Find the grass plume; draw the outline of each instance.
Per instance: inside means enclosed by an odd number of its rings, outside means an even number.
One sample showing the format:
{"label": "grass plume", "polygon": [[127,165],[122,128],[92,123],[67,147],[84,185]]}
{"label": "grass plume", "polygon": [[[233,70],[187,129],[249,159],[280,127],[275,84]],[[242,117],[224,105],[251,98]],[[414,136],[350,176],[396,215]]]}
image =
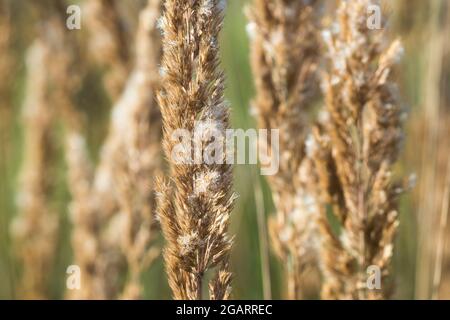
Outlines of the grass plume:
{"label": "grass plume", "polygon": [[[232,193],[232,167],[227,164],[215,164],[178,162],[174,157],[173,151],[178,142],[173,136],[177,129],[185,129],[192,133],[199,121],[208,124],[201,136],[201,152],[203,156],[208,139],[208,130],[216,130],[223,133],[229,127],[228,108],[224,100],[224,77],[219,68],[219,50],[218,39],[223,19],[224,1],[212,0],[197,0],[185,1],[167,0],[160,24],[163,35],[162,89],[158,95],[163,121],[164,138],[163,147],[170,166],[169,181],[160,181],[158,185],[158,214],[166,243],[164,253],[167,275],[175,299],[202,299],[205,274],[208,270],[217,267],[214,278],[209,285],[210,299],[226,299],[230,292],[231,273],[227,269],[232,240],[227,233],[234,197]],[[223,161],[226,154],[221,154]]]}
{"label": "grass plume", "polygon": [[116,100],[121,94],[126,82],[127,77],[129,73],[131,64],[131,54],[129,49],[131,45],[128,34],[119,10],[118,4],[116,0],[88,0],[83,8],[86,13],[86,23],[89,33],[89,39],[88,46],[89,52],[93,59],[106,69],[106,73],[104,77],[104,84],[112,100]]}
{"label": "grass plume", "polygon": [[[395,83],[392,79],[392,69],[402,55],[402,47],[398,40],[388,43],[385,30],[370,30],[367,26],[367,8],[373,2],[368,0],[341,1],[337,14],[337,22],[332,29],[323,33],[327,48],[329,66],[323,82],[324,95],[329,119],[324,125],[325,135],[315,140],[323,147],[329,146],[329,154],[328,163],[321,161],[322,190],[328,190],[326,198],[340,227],[340,235],[333,232],[332,225],[324,213],[320,221],[323,238],[322,262],[324,274],[323,297],[329,299],[379,299],[387,297],[389,269],[394,247],[394,238],[399,223],[397,199],[403,190],[401,185],[392,179],[392,170],[399,153],[402,136],[401,116],[403,112]],[[371,265],[380,268],[382,280],[382,290],[372,290],[366,287],[367,273]]]}
{"label": "grass plume", "polygon": [[128,80],[124,94],[114,110],[114,120],[120,124],[117,128],[117,136],[122,135],[123,143],[122,151],[124,155],[118,161],[115,180],[118,190],[119,202],[124,225],[122,244],[123,251],[128,265],[129,277],[122,294],[122,298],[129,299],[135,299],[142,298],[142,283],[140,277],[143,271],[152,263],[159,253],[159,249],[155,244],[158,233],[155,220],[154,177],[160,173],[162,166],[161,146],[162,131],[161,116],[156,101],[156,93],[159,89],[160,82],[158,69],[161,57],[161,35],[156,25],[161,13],[161,0],[149,0],[147,6],[141,11],[136,40],[136,65]]}

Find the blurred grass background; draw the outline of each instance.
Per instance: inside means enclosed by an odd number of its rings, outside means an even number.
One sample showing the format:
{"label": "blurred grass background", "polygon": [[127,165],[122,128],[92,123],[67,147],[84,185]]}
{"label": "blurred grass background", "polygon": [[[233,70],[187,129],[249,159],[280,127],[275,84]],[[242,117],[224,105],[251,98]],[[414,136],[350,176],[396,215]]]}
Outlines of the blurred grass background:
{"label": "blurred grass background", "polygon": [[[0,299],[15,298],[15,288],[20,269],[14,258],[14,249],[10,241],[8,228],[12,217],[16,214],[17,176],[22,159],[22,130],[20,112],[24,89],[24,52],[33,39],[33,26],[30,6],[31,0],[14,0],[12,13],[14,24],[13,47],[16,63],[13,74],[3,75],[1,81],[12,81],[11,121],[2,121],[0,155]],[[261,266],[261,250],[271,250],[265,247],[261,249],[259,241],[257,211],[263,209],[266,216],[273,213],[273,206],[269,189],[256,166],[240,165],[235,167],[235,187],[239,196],[232,218],[232,232],[236,237],[232,260],[234,299],[263,299],[263,288]],[[388,2],[392,10],[393,36],[402,36],[406,50],[399,77],[404,103],[410,107],[410,117],[414,119],[421,114],[424,102],[423,82],[428,63],[424,49],[433,38],[433,34],[426,33],[430,15],[426,1],[397,0]],[[249,62],[249,48],[245,29],[246,23],[243,8],[247,2],[243,0],[229,0],[222,40],[222,64],[228,80],[226,95],[232,106],[232,122],[234,128],[251,128],[256,125],[249,112],[249,104],[253,95],[252,77]],[[416,212],[413,194],[409,194],[401,200],[401,225],[395,251],[394,274],[397,289],[394,297],[408,299],[414,297],[417,243],[418,239]],[[61,223],[56,260],[52,273],[51,298],[62,299],[66,278],[66,267],[72,263],[72,253],[70,243],[70,224],[67,211],[67,204],[70,198],[65,181],[66,169],[60,145],[53,175],[56,190],[52,205],[57,209]],[[94,70],[87,77],[80,94],[80,102],[88,116],[89,124],[88,128],[91,155],[95,158],[106,133],[109,116],[110,102],[101,86],[100,73]],[[170,295],[161,258],[144,274],[145,299],[169,299]],[[414,138],[414,127],[408,126],[404,153],[399,171],[406,174],[419,171],[420,144]],[[281,276],[281,267],[271,253],[270,262],[272,297],[278,299],[283,298],[283,280]],[[56,125],[55,134],[56,142],[60,136],[60,128]],[[450,92],[450,87],[443,88]]]}

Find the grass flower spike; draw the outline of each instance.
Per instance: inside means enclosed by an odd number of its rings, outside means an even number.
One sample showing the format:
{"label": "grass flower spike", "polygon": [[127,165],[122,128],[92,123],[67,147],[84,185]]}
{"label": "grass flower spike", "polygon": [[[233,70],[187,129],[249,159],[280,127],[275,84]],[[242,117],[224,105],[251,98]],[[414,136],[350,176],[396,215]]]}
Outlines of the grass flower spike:
{"label": "grass flower spike", "polygon": [[[227,233],[234,197],[232,190],[232,167],[227,164],[188,163],[187,159],[181,163],[172,157],[172,153],[179,142],[174,139],[174,134],[179,129],[185,129],[192,133],[200,123],[208,123],[224,134],[229,125],[227,105],[224,100],[224,77],[219,68],[219,50],[218,39],[223,19],[224,1],[214,0],[190,0],[186,1],[169,0],[165,2],[165,12],[160,24],[163,35],[162,90],[158,96],[163,120],[164,139],[163,145],[170,167],[170,180],[159,182],[158,214],[166,241],[164,255],[170,286],[176,299],[203,299],[203,283],[207,271],[216,267],[214,279],[210,282],[210,299],[226,299],[230,291],[231,276],[228,270],[228,261],[232,240]],[[200,138],[202,155],[209,140],[206,128]],[[225,161],[225,152],[221,160]]]}

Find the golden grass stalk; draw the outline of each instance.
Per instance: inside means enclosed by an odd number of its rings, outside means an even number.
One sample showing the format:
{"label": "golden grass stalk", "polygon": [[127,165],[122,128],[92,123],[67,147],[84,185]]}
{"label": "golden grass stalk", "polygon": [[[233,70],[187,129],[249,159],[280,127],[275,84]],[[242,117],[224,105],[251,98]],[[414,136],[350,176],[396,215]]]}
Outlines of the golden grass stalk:
{"label": "golden grass stalk", "polygon": [[[71,238],[74,255],[74,264],[80,268],[82,277],[82,285],[80,290],[67,291],[67,297],[75,299],[111,299],[117,297],[118,289],[118,278],[120,270],[122,257],[120,251],[118,240],[110,241],[109,233],[114,232],[116,240],[123,228],[117,229],[116,221],[111,222],[111,216],[106,216],[104,211],[109,209],[108,204],[100,197],[95,188],[95,176],[97,172],[90,160],[86,140],[81,130],[68,127],[65,139],[65,147],[66,161],[68,169],[67,178],[72,200],[69,206],[69,211],[73,227]],[[111,232],[109,228],[115,228]]]}
{"label": "golden grass stalk", "polygon": [[95,203],[91,196],[92,166],[90,165],[89,158],[86,152],[87,149],[84,137],[74,130],[66,136],[66,160],[68,167],[68,184],[72,199],[69,209],[73,225],[74,225],[71,236],[71,240],[74,252],[74,264],[80,268],[82,282],[80,290],[76,290],[67,292],[69,298],[80,299],[104,299],[107,295],[104,289],[104,284],[100,281],[104,278],[98,276],[99,271],[97,265],[97,259],[101,259],[101,255],[102,247],[98,240],[97,235],[99,232],[100,222],[96,215],[93,214]]}
{"label": "golden grass stalk", "polygon": [[[8,183],[8,176],[11,171],[10,163],[12,163],[11,159],[13,142],[12,133],[14,109],[12,101],[12,89],[14,69],[15,60],[11,51],[12,34],[12,30],[10,10],[10,1],[0,0],[0,74],[3,80],[0,83],[0,178],[2,182],[0,185],[0,212],[7,212],[9,192]],[[8,223],[6,215],[0,215],[1,234],[0,239],[0,243],[7,243],[8,239]],[[10,278],[9,288],[14,293],[13,279]]]}
{"label": "golden grass stalk", "polygon": [[445,172],[445,184],[443,189],[442,196],[439,221],[439,225],[437,239],[436,249],[435,266],[434,264],[433,282],[432,299],[437,300],[440,296],[440,288],[442,279],[443,271],[443,264],[445,252],[446,231],[448,224],[448,215],[450,208],[450,157],[448,157],[447,164]]}
{"label": "golden grass stalk", "polygon": [[[118,280],[121,264],[121,256],[117,241],[112,243],[105,239],[110,237],[105,230],[109,227],[110,222],[103,214],[103,203],[96,193],[93,184],[95,172],[89,158],[85,137],[78,130],[68,130],[65,143],[66,161],[68,168],[68,184],[72,199],[69,210],[73,226],[71,240],[74,253],[74,264],[80,268],[81,276],[81,288],[77,290],[67,291],[67,297],[73,299],[112,299],[117,297],[118,291]],[[116,238],[118,233],[123,232],[122,228],[113,225]]]}
{"label": "golden grass stalk", "polygon": [[130,45],[129,36],[126,31],[123,21],[118,8],[118,4],[116,0],[89,0],[85,5],[83,12],[86,12],[85,21],[90,34],[88,45],[88,49],[94,60],[107,69],[104,79],[106,88],[111,98],[115,101],[121,94],[126,82],[131,64],[131,55],[129,49]]}
{"label": "golden grass stalk", "polygon": [[71,240],[74,252],[74,264],[80,268],[81,274],[81,286],[80,290],[67,291],[67,297],[77,299],[110,299],[115,297],[117,289],[117,249],[111,247],[102,240],[102,233],[106,223],[103,214],[103,204],[93,192],[93,179],[94,175],[93,166],[89,158],[86,141],[83,135],[83,116],[76,106],[75,97],[82,74],[82,70],[74,69],[79,55],[76,38],[65,28],[64,11],[57,6],[48,19],[49,23],[48,27],[52,32],[52,36],[46,39],[52,48],[54,63],[49,71],[54,85],[53,98],[52,102],[59,109],[66,132],[64,145],[67,167],[67,177],[69,189],[72,197],[69,207],[69,212],[73,225]]}
{"label": "golden grass stalk", "polygon": [[270,250],[269,246],[268,231],[265,210],[264,200],[264,196],[258,171],[256,172],[254,177],[255,181],[254,190],[255,207],[257,216],[258,230],[259,250],[261,257],[261,276],[263,291],[263,296],[264,300],[272,300],[272,290],[270,268]]}
{"label": "golden grass stalk", "polygon": [[427,68],[423,83],[424,93],[424,106],[419,115],[423,129],[421,138],[423,144],[418,195],[418,246],[416,276],[416,299],[428,299],[436,295],[437,284],[433,284],[433,277],[437,252],[437,247],[440,221],[441,204],[444,198],[446,161],[448,146],[448,124],[443,120],[449,118],[444,108],[448,107],[445,100],[444,83],[445,72],[446,52],[447,38],[450,27],[450,6],[446,1],[436,0],[429,3],[431,12],[428,31],[432,36],[429,41],[427,56]]}
{"label": "golden grass stalk", "polygon": [[[66,123],[65,152],[68,170],[67,175],[68,184],[72,199],[68,209],[73,225],[71,239],[74,255],[74,264],[80,268],[81,276],[81,289],[66,292],[67,297],[73,299],[112,299],[117,297],[118,289],[117,285],[121,258],[117,243],[111,243],[105,240],[105,230],[108,226],[109,219],[105,218],[104,209],[108,210],[108,203],[104,203],[96,192],[94,184],[95,171],[88,154],[86,140],[80,128]],[[117,238],[117,233],[123,230],[115,230]]]}
{"label": "golden grass stalk", "polygon": [[[174,136],[178,129],[184,129],[192,133],[194,129],[198,129],[198,121],[207,124],[199,139],[201,156],[205,154],[209,130],[223,133],[229,127],[228,108],[224,100],[224,77],[219,68],[219,50],[218,39],[223,19],[224,2],[217,0],[198,0],[186,1],[166,0],[163,18],[160,23],[163,34],[163,57],[162,68],[163,74],[162,89],[158,95],[158,99],[163,119],[163,147],[170,166],[170,181],[158,181],[158,215],[166,242],[164,256],[169,283],[175,299],[202,299],[205,274],[209,269],[216,268],[214,278],[209,284],[209,295],[211,299],[227,299],[230,293],[231,274],[228,270],[228,262],[232,241],[227,232],[230,214],[233,206],[234,198],[232,191],[232,167],[227,164],[208,164],[201,161],[189,163],[185,156],[190,157],[190,152],[184,153],[180,159],[176,159],[175,148],[179,142]],[[217,157],[225,161],[225,151]],[[183,147],[188,149],[191,142],[187,142]]]}
{"label": "golden grass stalk", "polygon": [[49,94],[50,82],[46,68],[51,61],[51,50],[42,39],[37,39],[29,49],[26,60],[27,74],[27,80],[23,110],[24,134],[23,162],[20,173],[20,181],[17,202],[19,209],[18,215],[14,218],[11,230],[18,257],[23,266],[23,270],[18,290],[20,297],[28,299],[42,299],[49,298],[48,277],[51,273],[57,237],[58,223],[58,217],[49,205],[49,197],[51,190],[51,162],[53,151],[53,143],[51,135],[52,121],[55,111],[49,102]]}
{"label": "golden grass stalk", "polygon": [[305,157],[305,142],[309,129],[308,118],[318,87],[316,70],[319,57],[319,11],[322,1],[294,1],[254,0],[248,11],[250,21],[247,28],[250,36],[252,66],[256,88],[256,96],[252,104],[253,111],[257,114],[260,128],[280,130],[280,168],[278,174],[268,177],[278,215],[270,219],[269,230],[275,251],[287,268],[288,295],[290,299],[299,299],[302,295],[301,284],[303,271],[313,260],[313,254],[311,237],[314,226],[312,217],[316,212],[316,205],[314,197],[308,190],[309,178],[308,170],[310,163]]}
{"label": "golden grass stalk", "polygon": [[0,117],[2,120],[0,129],[2,134],[1,138],[3,143],[7,143],[7,141],[3,141],[3,126],[9,125],[8,124],[9,115],[13,112],[10,103],[9,85],[11,84],[8,76],[12,70],[13,59],[10,50],[12,32],[11,27],[11,20],[8,3],[3,0],[0,3],[0,74],[4,75],[5,79],[0,84]]}
{"label": "golden grass stalk", "polygon": [[[334,218],[340,227],[339,231],[334,230],[332,224],[324,212],[320,221],[321,232],[323,237],[322,262],[324,277],[322,296],[327,299],[385,299],[389,290],[387,279],[394,246],[394,237],[399,223],[397,199],[403,190],[400,184],[393,181],[392,170],[398,156],[402,137],[401,118],[402,112],[395,83],[392,79],[392,69],[399,59],[403,48],[398,40],[388,44],[384,30],[369,30],[367,26],[367,7],[374,2],[367,0],[351,1],[341,1],[337,14],[337,22],[330,31],[324,31],[323,36],[327,47],[329,67],[324,77],[323,88],[329,120],[325,122],[324,135],[314,141],[329,148],[330,156],[327,163],[322,151],[321,157],[316,157],[323,190],[328,191],[324,198],[332,208]],[[379,268],[382,284],[381,289],[370,289],[367,284],[371,265]]]}
{"label": "golden grass stalk", "polygon": [[[450,95],[443,90],[442,89],[443,100],[446,111],[442,110],[441,123],[441,128],[443,131],[440,137],[440,142],[438,148],[440,154],[438,156],[440,165],[438,169],[439,177],[443,177],[443,172],[441,175],[441,166],[445,166],[445,161],[447,161],[446,173],[447,177],[446,186],[442,189],[443,193],[441,199],[441,226],[446,224],[443,236],[445,238],[442,249],[442,253],[437,250],[437,265],[434,269],[441,268],[440,275],[435,274],[435,279],[439,279],[439,294],[436,296],[441,299],[450,299],[450,227],[448,222],[448,218],[450,207],[449,201],[450,193],[450,142],[449,138],[450,134],[450,127],[448,124],[450,121]],[[443,88],[450,86],[450,43],[447,41],[445,48],[444,70],[447,70],[446,74],[443,80]],[[450,4],[447,2],[447,11],[445,21],[446,25],[445,29],[448,35],[450,31]],[[442,255],[442,267],[439,263],[439,255]]]}

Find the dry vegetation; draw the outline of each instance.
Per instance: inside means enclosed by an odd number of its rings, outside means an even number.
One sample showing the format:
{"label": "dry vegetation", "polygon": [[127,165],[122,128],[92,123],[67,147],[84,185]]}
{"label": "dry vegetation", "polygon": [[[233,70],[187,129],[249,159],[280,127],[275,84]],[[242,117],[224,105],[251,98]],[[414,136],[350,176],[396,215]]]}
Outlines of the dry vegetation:
{"label": "dry vegetation", "polygon": [[[384,32],[374,32],[367,28],[364,14],[370,2],[365,0],[343,2],[337,12],[339,24],[330,31],[324,31],[323,35],[326,42],[330,66],[323,80],[323,88],[328,119],[322,123],[324,134],[316,138],[321,149],[317,160],[323,201],[332,207],[333,213],[341,226],[340,235],[334,234],[330,223],[325,215],[320,220],[320,227],[324,238],[322,251],[325,282],[322,294],[324,298],[357,299],[373,299],[386,297],[388,286],[384,279],[389,275],[389,269],[394,247],[394,239],[398,224],[398,197],[403,191],[402,186],[394,181],[392,169],[398,157],[401,141],[403,137],[401,119],[403,111],[399,100],[397,87],[392,79],[392,67],[400,61],[403,50],[398,40],[387,43]],[[370,266],[378,266],[382,274],[382,286],[384,290],[371,290],[366,287],[367,271]]]}
{"label": "dry vegetation", "polygon": [[[447,299],[450,286],[450,230],[447,222],[450,204],[450,90],[450,5],[446,0],[384,2],[381,30],[368,29],[369,7],[380,1],[364,0],[345,1],[249,0],[245,2],[216,0],[141,0],[129,6],[117,0],[81,0],[82,30],[67,30],[66,0],[43,0],[21,11],[29,0],[0,0],[0,265],[0,297],[34,299],[143,299],[149,297],[183,299],[219,299],[259,297],[259,285],[267,298],[303,299],[319,297],[323,299],[388,299],[394,297]],[[225,162],[231,150],[211,155],[208,146],[219,132],[223,138],[237,116],[245,119],[251,111],[259,129],[279,129],[279,139],[260,144],[281,166],[259,192],[261,199],[235,196],[244,189],[262,187],[235,173],[241,170]],[[81,289],[66,288],[67,266],[76,265],[81,273]],[[174,138],[181,128],[196,134],[194,144]],[[381,273],[381,289],[367,288],[376,266]],[[247,266],[252,276],[264,279],[261,284],[242,276]],[[266,228],[273,259],[265,256]],[[418,186],[409,193],[414,181],[407,178],[412,172],[418,176]],[[216,162],[196,161],[199,154],[212,156]],[[426,50],[417,53],[418,38],[427,42]],[[411,6],[415,15],[403,14]]]}
{"label": "dry vegetation", "polygon": [[[218,39],[223,17],[223,3],[218,0],[206,0],[188,1],[184,3],[174,0],[167,0],[165,4],[165,12],[160,24],[163,35],[163,59],[162,66],[163,74],[162,89],[158,96],[159,103],[163,119],[164,136],[163,145],[170,167],[169,180],[159,182],[158,191],[158,216],[167,242],[164,255],[170,286],[176,299],[203,299],[202,286],[207,270],[217,267],[213,279],[209,284],[209,295],[211,299],[226,299],[230,293],[231,274],[228,261],[233,240],[228,234],[229,219],[234,200],[232,189],[232,167],[227,164],[217,164],[195,163],[190,161],[191,151],[178,155],[178,161],[174,158],[175,146],[179,141],[174,139],[176,129],[201,130],[199,138],[201,146],[199,152],[204,155],[213,130],[224,132],[229,127],[228,107],[224,99],[224,77],[219,67],[219,48]],[[222,153],[222,163],[225,159],[227,153]],[[182,145],[190,151],[191,145]]]}
{"label": "dry vegetation", "polygon": [[45,70],[45,65],[49,63],[50,55],[50,49],[42,39],[37,39],[30,48],[27,55],[27,73],[28,71],[26,94],[22,111],[24,124],[26,128],[24,139],[24,156],[26,160],[22,165],[20,180],[20,191],[17,201],[20,212],[13,222],[11,229],[17,252],[24,265],[33,265],[35,268],[25,268],[22,277],[20,292],[27,298],[46,298],[48,290],[46,283],[48,278],[41,275],[50,269],[55,252],[57,225],[57,217],[49,205],[49,196],[51,192],[51,161],[54,148],[51,131],[55,110],[50,108],[49,97],[49,91],[50,83],[48,75]]}
{"label": "dry vegetation", "polygon": [[320,17],[318,8],[322,5],[322,1],[313,1],[307,4],[300,1],[272,1],[256,0],[248,11],[250,22],[247,27],[251,42],[252,51],[251,58],[257,95],[251,104],[254,112],[258,117],[260,129],[280,129],[279,154],[271,155],[273,157],[279,157],[280,167],[278,174],[269,177],[272,194],[278,214],[269,221],[269,230],[274,249],[285,265],[290,298],[297,299],[302,296],[302,275],[315,259],[314,236],[315,229],[314,216],[317,212],[317,205],[310,191],[308,173],[311,169],[311,160],[306,158],[305,142],[310,125],[309,118],[318,86],[317,66],[319,59],[319,27]]}

